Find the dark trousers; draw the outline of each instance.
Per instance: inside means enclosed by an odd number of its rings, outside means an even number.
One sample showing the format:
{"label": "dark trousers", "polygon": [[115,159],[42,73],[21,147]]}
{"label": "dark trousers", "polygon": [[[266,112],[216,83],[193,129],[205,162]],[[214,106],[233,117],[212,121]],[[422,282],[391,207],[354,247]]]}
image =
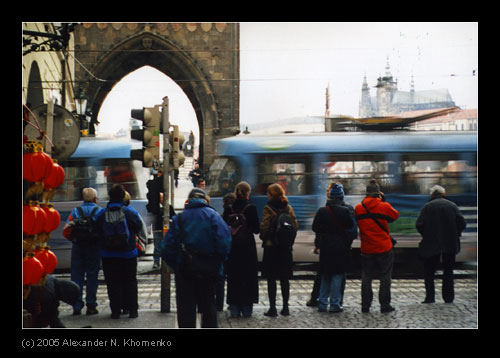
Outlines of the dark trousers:
{"label": "dark trousers", "polygon": [[379,302],[382,309],[390,307],[391,297],[391,280],[394,256],[392,248],[390,251],[378,254],[361,254],[362,270],[362,279],[361,296],[362,300],[361,304],[363,308],[370,308],[373,299],[372,282],[373,275],[378,272],[380,277],[379,298]]}
{"label": "dark trousers", "polygon": [[434,301],[435,295],[434,276],[439,264],[442,255],[443,269],[442,292],[442,297],[445,302],[450,303],[454,301],[454,287],[453,268],[455,261],[455,255],[443,253],[424,259],[424,278],[426,293],[426,301]]}
{"label": "dark trousers", "polygon": [[215,300],[215,279],[196,279],[184,277],[181,272],[177,272],[175,276],[176,288],[176,299],[178,324],[179,328],[196,328],[196,309],[198,304],[202,317],[201,324],[202,328],[218,328],[217,311]]}
{"label": "dark trousers", "polygon": [[138,295],[137,280],[136,276],[137,272],[137,258],[108,258],[102,257],[102,265],[108,293],[112,314],[119,314],[122,308],[127,309],[131,312],[137,312],[138,308]]}

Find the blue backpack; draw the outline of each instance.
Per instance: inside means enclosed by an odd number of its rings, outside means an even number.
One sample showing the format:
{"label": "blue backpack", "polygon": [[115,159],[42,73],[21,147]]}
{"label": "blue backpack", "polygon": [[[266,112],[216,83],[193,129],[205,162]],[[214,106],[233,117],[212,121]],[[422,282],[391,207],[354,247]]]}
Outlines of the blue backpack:
{"label": "blue backpack", "polygon": [[111,208],[107,208],[104,214],[103,232],[104,234],[103,248],[107,250],[116,251],[129,251],[129,243],[130,235],[124,210],[125,207],[121,207]]}

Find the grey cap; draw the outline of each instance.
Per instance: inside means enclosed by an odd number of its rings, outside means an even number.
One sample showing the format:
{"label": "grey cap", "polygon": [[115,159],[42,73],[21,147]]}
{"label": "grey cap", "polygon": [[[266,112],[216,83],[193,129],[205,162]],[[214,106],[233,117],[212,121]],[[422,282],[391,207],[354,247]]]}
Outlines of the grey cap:
{"label": "grey cap", "polygon": [[201,198],[206,200],[206,192],[199,188],[194,188],[194,190],[193,188],[189,194],[188,199],[197,198]]}

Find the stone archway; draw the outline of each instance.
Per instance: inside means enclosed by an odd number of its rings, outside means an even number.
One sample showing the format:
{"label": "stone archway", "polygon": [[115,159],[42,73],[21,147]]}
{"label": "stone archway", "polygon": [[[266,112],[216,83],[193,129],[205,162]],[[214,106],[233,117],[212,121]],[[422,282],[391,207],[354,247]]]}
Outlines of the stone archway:
{"label": "stone archway", "polygon": [[[200,161],[202,165],[207,166],[212,162],[215,151],[215,142],[219,138],[235,135],[239,130],[239,111],[239,98],[235,98],[233,94],[222,87],[225,83],[214,83],[212,78],[201,68],[200,63],[207,63],[193,57],[202,56],[197,52],[190,51],[180,47],[178,41],[174,43],[169,37],[149,31],[142,31],[128,36],[116,35],[108,46],[109,50],[97,52],[101,56],[96,56],[92,59],[89,55],[92,51],[85,53],[91,34],[87,32],[84,43],[78,46],[78,40],[84,38],[76,36],[75,49],[76,57],[84,58],[92,75],[85,71],[77,71],[77,78],[83,87],[92,104],[93,121],[96,121],[97,115],[104,100],[115,84],[128,74],[144,66],[150,66],[165,74],[178,84],[190,101],[196,114],[200,131]],[[239,56],[237,61],[233,61],[233,71],[239,76]],[[220,89],[220,96],[215,95],[214,86]],[[117,29],[108,29],[108,34]],[[187,35],[191,35],[192,30],[186,31]],[[78,50],[82,50],[82,54],[78,54]],[[93,31],[99,31],[99,27]],[[237,93],[239,97],[239,87]]]}

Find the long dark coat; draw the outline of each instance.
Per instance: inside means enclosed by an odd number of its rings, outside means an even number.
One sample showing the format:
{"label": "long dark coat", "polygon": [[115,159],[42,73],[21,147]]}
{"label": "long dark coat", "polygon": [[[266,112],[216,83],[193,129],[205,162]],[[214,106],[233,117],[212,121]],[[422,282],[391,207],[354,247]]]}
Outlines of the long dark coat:
{"label": "long dark coat", "polygon": [[276,247],[272,245],[267,246],[265,242],[274,241],[273,237],[276,229],[278,214],[277,212],[288,212],[293,221],[295,229],[298,229],[298,222],[292,206],[285,201],[280,201],[272,198],[266,205],[263,210],[262,221],[260,225],[260,237],[262,241],[263,253],[263,258],[262,262],[263,268],[263,274],[266,278],[283,279],[290,279],[293,275],[293,255],[291,250],[286,248]]}
{"label": "long dark coat", "polygon": [[348,207],[343,206],[341,202],[333,201],[328,201],[327,206],[334,212],[335,220],[332,216],[329,210],[326,206],[318,209],[312,224],[312,230],[316,233],[315,246],[319,248],[320,252],[320,268],[322,273],[333,274],[344,273],[350,271],[351,265],[351,249],[352,239],[349,233],[355,224],[352,214]]}
{"label": "long dark coat", "polygon": [[[257,251],[254,235],[259,233],[259,221],[256,206],[252,204],[247,205],[249,201],[238,199],[232,204],[232,208],[238,213],[247,206],[243,213],[247,222],[246,234],[243,240],[237,241],[233,239],[231,251],[228,259],[225,265],[227,276],[227,304],[243,304],[258,303],[259,294],[258,289]],[[228,206],[224,211],[223,217],[226,222],[232,211]]]}
{"label": "long dark coat", "polygon": [[436,197],[427,202],[422,209],[416,222],[416,228],[423,237],[419,245],[419,253],[422,258],[426,258],[437,255],[441,253],[456,254],[460,252],[460,240],[461,232],[466,228],[466,223],[456,204],[449,200],[443,197]]}

